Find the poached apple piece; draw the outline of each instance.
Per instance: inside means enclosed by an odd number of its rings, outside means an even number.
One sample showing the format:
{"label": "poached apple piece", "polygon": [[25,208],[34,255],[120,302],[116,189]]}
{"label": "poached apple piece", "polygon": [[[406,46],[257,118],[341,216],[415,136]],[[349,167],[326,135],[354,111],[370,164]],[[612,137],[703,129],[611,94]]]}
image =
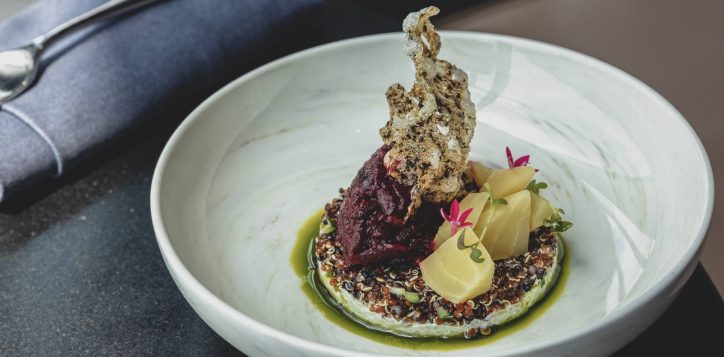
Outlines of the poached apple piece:
{"label": "poached apple piece", "polygon": [[[464,228],[456,233],[453,237],[443,242],[441,246],[419,264],[420,269],[427,285],[453,303],[460,304],[489,291],[492,287],[495,268],[492,258],[471,228]],[[460,243],[467,247],[477,246],[481,253],[478,261],[474,261],[468,258],[468,250],[459,248]]]}
{"label": "poached apple piece", "polygon": [[529,228],[530,232],[544,225],[545,220],[551,218],[556,212],[555,208],[544,198],[539,195],[539,194],[531,192],[531,211]]}
{"label": "poached apple piece", "polygon": [[405,43],[406,54],[414,61],[415,81],[409,93],[399,84],[391,85],[386,94],[390,110],[390,119],[380,131],[384,144],[362,167],[348,189],[338,217],[338,237],[344,250],[345,264],[372,266],[376,264],[419,259],[431,253],[430,244],[442,219],[438,214],[439,206],[446,204],[465,192],[462,176],[467,169],[467,159],[475,124],[475,110],[467,89],[467,75],[451,63],[437,58],[441,39],[428,19],[440,10],[431,6],[408,15],[402,25],[407,37]]}
{"label": "poached apple piece", "polygon": [[522,190],[505,197],[506,204],[497,205],[493,208],[487,206],[477,223],[475,234],[479,236],[491,257],[496,260],[521,255],[528,251],[531,204],[531,193],[527,190]]}
{"label": "poached apple piece", "polygon": [[493,170],[488,177],[486,182],[490,185],[492,193],[496,197],[504,197],[522,190],[524,190],[535,174],[535,169],[529,166],[523,166],[506,169]]}

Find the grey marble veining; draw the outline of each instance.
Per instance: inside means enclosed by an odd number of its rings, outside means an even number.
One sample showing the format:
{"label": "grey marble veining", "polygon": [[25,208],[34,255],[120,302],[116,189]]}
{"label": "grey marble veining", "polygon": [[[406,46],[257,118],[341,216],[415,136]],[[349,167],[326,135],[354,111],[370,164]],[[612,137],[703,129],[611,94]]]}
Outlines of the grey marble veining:
{"label": "grey marble veining", "polygon": [[[381,144],[377,131],[389,114],[383,94],[390,83],[411,83],[412,67],[401,51],[402,34],[388,34],[335,43],[281,59],[235,81],[201,105],[178,129],[161,156],[151,195],[154,226],[168,268],[192,307],[225,339],[249,354],[320,356],[368,354],[437,355],[435,351],[412,351],[381,344],[339,328],[313,309],[288,261],[298,227],[351,180],[361,163]],[[711,171],[700,145],[679,113],[649,88],[619,70],[585,56],[536,42],[487,34],[443,33],[441,57],[457,64],[469,73],[471,98],[477,105],[477,126],[470,157],[502,166],[506,145],[516,153],[528,153],[541,178],[552,185],[542,194],[564,210],[575,226],[566,233],[567,253],[571,256],[570,275],[559,301],[525,328],[486,346],[444,354],[570,354],[605,355],[625,344],[661,313],[694,267],[713,204]],[[688,214],[675,225],[667,224],[680,216],[683,208]],[[674,191],[670,187],[686,187],[687,191]]]}

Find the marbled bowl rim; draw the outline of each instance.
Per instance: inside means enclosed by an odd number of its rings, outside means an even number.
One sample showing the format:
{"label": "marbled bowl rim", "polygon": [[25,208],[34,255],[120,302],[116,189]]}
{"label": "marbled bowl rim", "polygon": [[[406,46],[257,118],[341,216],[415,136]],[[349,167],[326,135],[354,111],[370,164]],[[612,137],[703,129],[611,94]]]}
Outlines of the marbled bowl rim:
{"label": "marbled bowl rim", "polygon": [[[334,42],[311,48],[283,57],[250,71],[226,85],[208,98],[189,114],[175,131],[162,151],[153,175],[150,197],[152,222],[159,247],[166,264],[178,285],[182,285],[202,298],[198,303],[204,303],[248,329],[253,329],[266,336],[301,349],[315,352],[349,356],[370,356],[366,353],[347,350],[304,339],[278,330],[252,318],[235,309],[207,289],[185,266],[176,253],[166,231],[160,210],[161,190],[165,170],[173,151],[182,140],[186,132],[194,121],[218,100],[236,88],[256,77],[305,57],[313,56],[320,52],[333,51],[367,42],[373,42],[399,38],[402,44],[403,32],[394,32],[353,38]],[[564,56],[606,72],[628,83],[664,106],[672,116],[677,118],[683,123],[688,135],[692,138],[705,165],[707,180],[707,193],[706,210],[693,243],[666,275],[641,295],[621,308],[578,331],[539,342],[509,349],[498,355],[514,355],[531,352],[582,338],[632,315],[644,305],[673,284],[699,255],[713,214],[714,196],[714,184],[712,168],[704,146],[692,127],[670,102],[650,87],[630,74],[614,66],[588,55],[570,49],[540,41],[499,34],[462,31],[441,31],[443,40],[458,39],[500,41]]]}

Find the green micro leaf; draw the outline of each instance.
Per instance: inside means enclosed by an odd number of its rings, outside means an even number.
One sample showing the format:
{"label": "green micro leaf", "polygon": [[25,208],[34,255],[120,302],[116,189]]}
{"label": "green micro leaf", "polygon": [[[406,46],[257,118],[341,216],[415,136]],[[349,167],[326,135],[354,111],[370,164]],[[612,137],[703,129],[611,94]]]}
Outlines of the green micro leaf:
{"label": "green micro leaf", "polygon": [[540,190],[548,188],[548,187],[547,183],[543,182],[536,182],[536,180],[532,180],[527,186],[527,190],[537,194],[541,191]]}
{"label": "green micro leaf", "polygon": [[559,228],[558,232],[564,232],[571,228],[573,225],[571,222],[567,221],[559,221]]}
{"label": "green micro leaf", "polygon": [[482,251],[478,249],[475,247],[471,247],[471,251],[470,256],[471,260],[472,260],[477,263],[481,263],[485,261],[485,258],[482,258]]}
{"label": "green micro leaf", "polygon": [[464,250],[466,247],[464,241],[464,233],[463,233],[461,234],[460,234],[457,240],[457,248],[460,250]]}
{"label": "green micro leaf", "polygon": [[564,232],[570,229],[573,225],[571,222],[562,220],[559,215],[555,215],[549,219],[545,220],[543,226],[549,228],[553,232]]}
{"label": "green micro leaf", "polygon": [[495,204],[502,205],[506,205],[508,204],[507,200],[506,200],[502,198],[498,198],[500,199],[496,199],[492,202]]}

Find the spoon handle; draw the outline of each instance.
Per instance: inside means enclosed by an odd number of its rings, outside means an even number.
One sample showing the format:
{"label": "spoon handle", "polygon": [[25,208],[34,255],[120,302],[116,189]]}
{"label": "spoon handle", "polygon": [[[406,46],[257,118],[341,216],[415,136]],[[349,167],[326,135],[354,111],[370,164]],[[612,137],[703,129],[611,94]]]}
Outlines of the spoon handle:
{"label": "spoon handle", "polygon": [[111,0],[103,4],[64,23],[52,29],[46,33],[35,38],[31,42],[38,50],[42,49],[55,40],[83,25],[108,16],[115,15],[135,9],[158,0]]}

